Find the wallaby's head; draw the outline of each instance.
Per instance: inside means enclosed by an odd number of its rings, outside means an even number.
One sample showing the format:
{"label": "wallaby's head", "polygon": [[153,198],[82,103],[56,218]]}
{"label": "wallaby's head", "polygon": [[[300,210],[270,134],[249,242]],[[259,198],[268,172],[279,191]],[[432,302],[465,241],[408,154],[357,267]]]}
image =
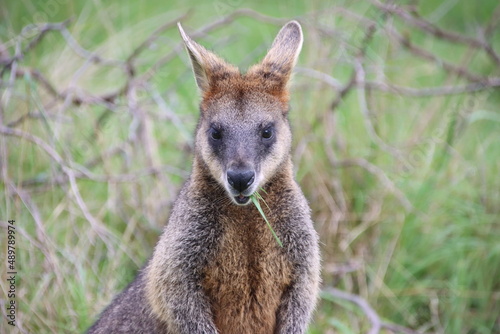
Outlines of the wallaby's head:
{"label": "wallaby's head", "polygon": [[262,62],[250,68],[244,75],[239,70],[192,40],[183,30],[179,23],[179,29],[192,63],[196,81],[202,95],[200,110],[201,114],[196,133],[195,146],[196,159],[201,160],[215,179],[223,186],[234,203],[244,205],[249,203],[249,196],[261,187],[288,161],[291,142],[291,133],[287,118],[288,106],[288,94],[287,85],[294,65],[301,49],[303,39],[301,28],[298,22],[292,20],[281,29]]}

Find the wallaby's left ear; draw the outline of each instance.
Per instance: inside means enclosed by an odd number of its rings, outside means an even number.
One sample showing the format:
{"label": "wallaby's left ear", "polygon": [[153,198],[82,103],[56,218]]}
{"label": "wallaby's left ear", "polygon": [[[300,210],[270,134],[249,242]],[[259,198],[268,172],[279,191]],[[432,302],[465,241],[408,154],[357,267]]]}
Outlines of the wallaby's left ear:
{"label": "wallaby's left ear", "polygon": [[269,85],[274,90],[286,90],[286,86],[290,78],[292,71],[302,47],[303,41],[303,36],[300,24],[296,21],[290,21],[282,27],[275,39],[269,51],[261,63],[252,67],[247,73],[251,75],[260,75],[267,81],[265,85]]}

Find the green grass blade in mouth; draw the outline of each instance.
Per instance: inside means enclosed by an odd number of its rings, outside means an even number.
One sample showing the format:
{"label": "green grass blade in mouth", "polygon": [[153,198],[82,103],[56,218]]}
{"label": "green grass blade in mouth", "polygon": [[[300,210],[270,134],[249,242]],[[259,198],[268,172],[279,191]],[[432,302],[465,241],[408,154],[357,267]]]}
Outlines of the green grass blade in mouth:
{"label": "green grass blade in mouth", "polygon": [[281,241],[277,235],[276,234],[271,225],[267,219],[265,215],[259,202],[259,200],[263,199],[261,195],[257,192],[253,193],[250,197],[253,203],[261,215],[264,219],[266,223],[277,242],[280,247],[284,247]]}

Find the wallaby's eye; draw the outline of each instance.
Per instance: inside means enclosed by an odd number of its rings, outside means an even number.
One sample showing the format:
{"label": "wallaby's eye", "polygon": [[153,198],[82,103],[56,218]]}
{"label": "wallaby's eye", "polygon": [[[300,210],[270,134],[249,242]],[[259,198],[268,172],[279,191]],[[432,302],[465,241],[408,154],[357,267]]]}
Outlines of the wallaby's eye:
{"label": "wallaby's eye", "polygon": [[273,134],[273,132],[272,128],[267,128],[262,131],[262,136],[264,139],[268,139],[272,138]]}
{"label": "wallaby's eye", "polygon": [[221,131],[218,130],[214,128],[211,128],[210,133],[211,138],[214,140],[218,140],[222,139],[222,135]]}

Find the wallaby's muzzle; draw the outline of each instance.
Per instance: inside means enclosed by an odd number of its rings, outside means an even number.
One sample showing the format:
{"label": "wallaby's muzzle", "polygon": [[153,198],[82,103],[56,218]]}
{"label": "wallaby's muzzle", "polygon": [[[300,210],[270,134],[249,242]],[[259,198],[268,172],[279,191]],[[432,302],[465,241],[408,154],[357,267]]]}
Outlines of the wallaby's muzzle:
{"label": "wallaby's muzzle", "polygon": [[255,181],[255,173],[252,169],[242,168],[237,168],[235,169],[229,169],[226,174],[227,176],[227,181],[230,187],[230,192],[233,196],[236,203],[242,205],[249,203],[249,197],[251,193],[249,189]]}
{"label": "wallaby's muzzle", "polygon": [[228,170],[227,175],[228,183],[236,190],[240,193],[248,189],[250,185],[254,182],[255,178],[255,174],[253,170]]}

